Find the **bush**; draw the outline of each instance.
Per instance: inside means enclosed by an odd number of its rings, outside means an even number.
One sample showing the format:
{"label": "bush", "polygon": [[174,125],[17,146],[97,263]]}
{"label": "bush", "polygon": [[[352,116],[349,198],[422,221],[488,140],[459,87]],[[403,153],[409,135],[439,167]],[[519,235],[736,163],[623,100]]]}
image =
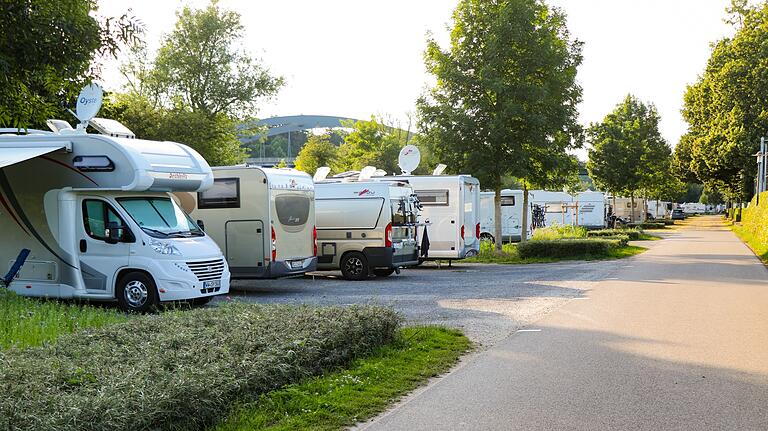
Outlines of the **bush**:
{"label": "bush", "polygon": [[609,255],[612,249],[621,247],[627,244],[627,239],[604,239],[594,238],[590,239],[539,240],[533,240],[518,244],[517,251],[521,258],[552,258],[604,256]]}
{"label": "bush", "polygon": [[664,222],[644,222],[640,223],[629,223],[627,226],[631,228],[652,229],[664,229],[666,225]]}
{"label": "bush", "polygon": [[585,238],[587,235],[587,229],[581,226],[563,225],[556,224],[554,225],[545,227],[534,230],[531,240],[552,240],[568,238]]}
{"label": "bush", "polygon": [[614,237],[620,235],[626,236],[630,240],[640,240],[642,232],[636,229],[603,229],[601,230],[596,230],[587,232],[587,237]]}
{"label": "bush", "polygon": [[54,343],[40,347],[0,351],[0,427],[17,430],[182,430],[203,428],[227,412],[232,403],[239,399],[247,399],[343,364],[392,340],[402,320],[401,316],[389,308],[366,306],[338,307],[261,306],[250,304],[230,304],[218,308],[171,312],[136,318],[130,321],[62,336]]}

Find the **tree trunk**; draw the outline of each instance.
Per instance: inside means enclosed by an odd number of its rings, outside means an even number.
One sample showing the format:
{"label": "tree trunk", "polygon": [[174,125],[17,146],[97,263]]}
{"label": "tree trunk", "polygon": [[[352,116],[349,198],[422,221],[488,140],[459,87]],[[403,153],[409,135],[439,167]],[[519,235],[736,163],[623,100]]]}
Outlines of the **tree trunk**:
{"label": "tree trunk", "polygon": [[631,203],[630,212],[630,223],[634,223],[635,221],[634,217],[635,213],[634,198],[634,193],[630,193],[630,201],[631,199],[630,205]]}
{"label": "tree trunk", "polygon": [[527,184],[523,181],[523,194],[522,215],[521,238],[521,242],[527,241],[528,228],[529,224],[528,215],[528,208],[529,204]]}
{"label": "tree trunk", "polygon": [[494,214],[495,242],[495,247],[496,251],[502,251],[503,238],[502,225],[501,198],[501,186],[500,184],[495,187]]}

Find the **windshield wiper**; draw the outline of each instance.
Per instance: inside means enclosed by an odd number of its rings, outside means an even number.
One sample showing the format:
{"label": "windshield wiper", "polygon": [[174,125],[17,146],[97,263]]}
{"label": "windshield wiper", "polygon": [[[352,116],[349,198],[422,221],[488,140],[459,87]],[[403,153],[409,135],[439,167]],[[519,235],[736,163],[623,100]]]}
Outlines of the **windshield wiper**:
{"label": "windshield wiper", "polygon": [[143,230],[148,231],[153,233],[162,235],[165,237],[169,237],[171,234],[155,229],[144,227],[142,227]]}
{"label": "windshield wiper", "polygon": [[173,235],[192,236],[203,236],[202,232],[198,232],[189,230],[187,231],[176,231],[167,233],[168,236]]}

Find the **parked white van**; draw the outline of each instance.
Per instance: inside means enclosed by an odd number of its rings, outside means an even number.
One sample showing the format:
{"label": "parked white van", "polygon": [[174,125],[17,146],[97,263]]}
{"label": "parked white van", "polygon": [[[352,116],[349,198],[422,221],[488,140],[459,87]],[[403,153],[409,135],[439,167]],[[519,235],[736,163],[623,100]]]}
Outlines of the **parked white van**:
{"label": "parked white van", "polygon": [[[514,241],[520,241],[522,237],[523,203],[523,190],[502,189],[501,194],[502,234],[501,242]],[[495,192],[480,192],[480,239],[493,241],[496,239],[495,224]],[[530,206],[524,210],[528,211],[527,218],[530,225],[531,219],[531,211]],[[528,229],[528,238],[532,234],[531,229]]]}
{"label": "parked white van", "polygon": [[316,214],[319,270],[340,270],[345,279],[362,280],[372,275],[385,277],[402,268],[419,264],[419,252],[417,232],[418,201],[409,183],[392,181],[347,181],[336,178],[315,182],[315,208]]}
{"label": "parked white van", "polygon": [[597,191],[585,191],[577,194],[575,199],[578,209],[576,220],[574,220],[575,224],[590,229],[603,229],[606,225],[607,206],[605,194]]}
{"label": "parked white van", "polygon": [[609,198],[609,202],[613,205],[613,215],[623,219],[631,223],[640,223],[646,220],[647,208],[646,201],[641,198],[634,198],[634,211],[632,205],[632,200],[629,198]]}
{"label": "parked white van", "polygon": [[670,202],[654,200],[649,200],[647,204],[647,211],[650,216],[655,219],[660,219],[667,218],[671,217],[671,213],[674,205]]}
{"label": "parked white van", "polygon": [[210,189],[194,194],[178,194],[184,208],[189,210],[193,218],[199,220],[202,228],[223,248],[233,278],[275,278],[302,274],[317,269],[314,186],[312,178],[304,172],[292,169],[275,169],[252,166],[213,167],[214,176],[213,185]]}
{"label": "parked white van", "polygon": [[183,144],[135,139],[125,127],[111,120],[91,119],[104,131],[121,137],[85,133],[84,127],[65,127],[58,133],[31,131],[25,135],[10,134],[7,128],[0,137],[0,229],[3,233],[0,249],[0,261],[10,266],[23,248],[32,252],[8,288],[22,295],[41,297],[117,301],[124,310],[141,312],[152,309],[161,301],[184,300],[205,303],[214,296],[229,292],[230,274],[220,249],[171,198],[169,191],[205,191],[213,182],[212,171],[200,154]]}
{"label": "parked white van", "polygon": [[479,216],[480,206],[480,181],[469,175],[442,175],[404,176],[372,177],[374,181],[386,181],[399,180],[409,183],[413,188],[421,205],[420,218],[424,225],[419,226],[418,238],[424,238],[425,229],[429,243],[426,259],[461,259],[475,255],[479,252],[480,224]]}
{"label": "parked white van", "polygon": [[545,209],[545,226],[560,225],[573,225],[575,221],[574,218],[575,209],[573,196],[565,192],[559,191],[530,190],[530,204],[537,205]]}

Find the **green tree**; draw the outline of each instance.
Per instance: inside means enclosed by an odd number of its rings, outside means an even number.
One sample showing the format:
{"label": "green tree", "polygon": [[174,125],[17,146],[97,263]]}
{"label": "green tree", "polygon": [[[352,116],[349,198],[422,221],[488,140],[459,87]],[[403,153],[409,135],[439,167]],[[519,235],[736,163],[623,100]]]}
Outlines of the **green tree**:
{"label": "green tree", "polygon": [[764,47],[768,44],[768,3],[763,2],[755,6],[749,6],[745,0],[735,0],[727,11],[729,16],[728,20],[736,29],[735,36],[718,41],[714,46],[706,67],[695,84],[688,87],[684,99],[683,115],[689,126],[687,134],[680,142],[685,145],[675,152],[677,163],[688,168],[691,173],[708,187],[718,190],[730,201],[748,200],[751,195],[756,166],[753,154],[758,151],[760,137],[768,134],[768,118],[765,108],[768,104],[768,70],[765,66],[766,56]]}
{"label": "green tree", "polygon": [[165,38],[154,63],[153,84],[163,89],[162,94],[166,100],[179,100],[193,111],[211,115],[220,114],[241,118],[254,115],[260,99],[273,96],[284,83],[283,77],[273,77],[259,61],[237,47],[242,46],[243,27],[238,13],[220,8],[215,0],[204,9],[183,8],[177,15],[177,22],[173,31]]}
{"label": "green tree", "polygon": [[[425,56],[426,69],[437,78],[437,84],[417,102],[420,128],[436,157],[456,172],[463,171],[478,177],[483,185],[496,193],[495,213],[497,238],[501,230],[500,192],[505,178],[511,176],[520,179],[524,187],[537,182],[546,174],[546,183],[566,182],[564,176],[550,175],[553,164],[558,175],[571,163],[566,154],[566,149],[578,146],[581,129],[577,121],[577,107],[583,92],[575,80],[577,69],[582,60],[580,42],[571,39],[563,12],[547,5],[541,0],[511,0],[502,2],[482,0],[461,0],[454,12],[449,48],[443,50],[434,39],[429,38]],[[523,229],[525,237],[528,221],[524,211]],[[495,246],[501,249],[501,240]]]}
{"label": "green tree", "polygon": [[332,136],[331,132],[321,135],[312,135],[299,153],[295,161],[296,169],[301,170],[313,176],[319,167],[326,166],[330,167],[336,164],[338,148],[331,142]]}
{"label": "green tree", "polygon": [[665,177],[669,172],[669,168],[671,149],[661,136],[658,128],[660,119],[655,107],[651,104],[647,105],[629,94],[602,122],[592,124],[588,130],[589,140],[591,144],[587,166],[590,176],[599,188],[609,193],[630,196],[632,204],[632,218],[634,218],[634,199],[640,190],[650,190],[662,185]]}
{"label": "green tree", "polygon": [[340,145],[333,171],[340,172],[354,170],[359,170],[366,166],[374,166],[390,173],[401,173],[398,164],[398,156],[401,149],[406,143],[408,132],[385,125],[376,117],[371,117],[371,121],[358,121],[351,124],[345,124],[345,126],[351,126],[352,130],[344,138],[344,142]]}
{"label": "green tree", "polygon": [[83,84],[98,77],[96,59],[106,56],[116,56],[123,44],[136,41],[143,29],[140,23],[133,17],[126,14],[117,18],[106,18],[95,15],[98,3],[94,0],[4,0],[0,5],[0,81],[0,125],[21,128],[44,126],[46,119],[63,116],[63,106],[71,105]]}

